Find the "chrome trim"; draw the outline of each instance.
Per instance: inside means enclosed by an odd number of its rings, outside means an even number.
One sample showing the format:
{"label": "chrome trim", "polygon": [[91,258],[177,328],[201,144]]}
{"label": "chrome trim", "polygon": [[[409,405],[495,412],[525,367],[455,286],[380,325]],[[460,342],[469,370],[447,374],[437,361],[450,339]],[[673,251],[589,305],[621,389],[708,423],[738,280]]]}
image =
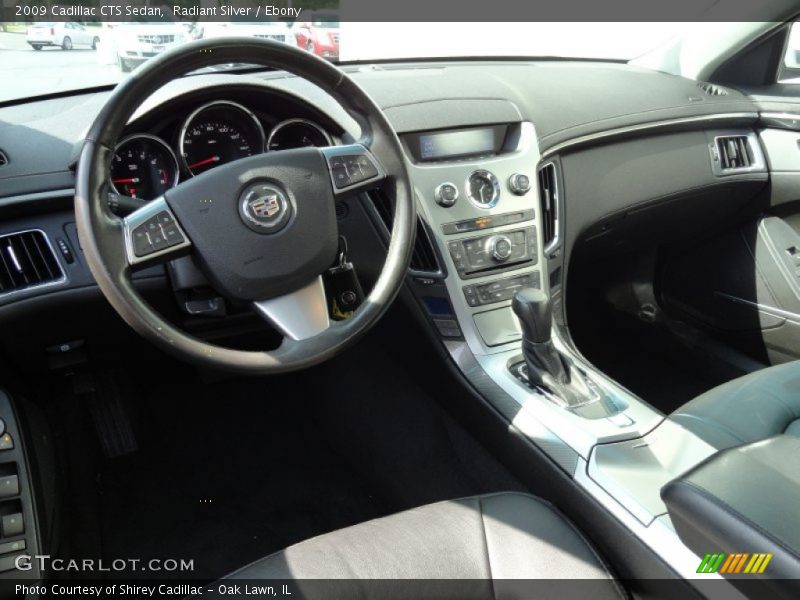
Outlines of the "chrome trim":
{"label": "chrome trim", "polygon": [[728,581],[718,574],[709,574],[697,575],[696,570],[701,558],[689,549],[680,539],[667,515],[661,515],[654,519],[648,526],[644,526],[619,500],[602,487],[589,476],[587,462],[581,458],[577,467],[574,479],[578,485],[612,515],[617,518],[624,527],[660,556],[675,572],[692,586],[701,591],[708,599],[742,600],[746,598]]}
{"label": "chrome trim", "polygon": [[773,112],[760,112],[760,119],[766,126],[792,130],[800,130],[800,114],[795,113]]}
{"label": "chrome trim", "polygon": [[[516,172],[511,175],[508,180],[508,185],[510,190],[516,195],[522,196],[526,194],[530,191],[532,186],[530,178],[526,173]],[[528,178],[528,187],[524,188],[520,187],[517,181],[520,176]]]}
{"label": "chrome trim", "polygon": [[55,250],[48,235],[44,230],[37,228],[33,228],[0,235],[0,241],[6,238],[29,233],[41,233],[45,240],[47,246],[54,258],[61,276],[54,280],[15,290],[0,292],[0,301],[13,296],[31,291],[64,284],[67,280],[66,274],[59,258],[59,254]]}
{"label": "chrome trim", "polygon": [[715,448],[699,437],[673,420],[667,418],[653,430],[641,438],[608,444],[599,444],[594,447],[588,461],[588,476],[620,503],[644,525],[648,526],[658,517],[667,513],[667,508],[659,494],[661,488],[674,478],[689,470],[716,452]]}
{"label": "chrome trim", "polygon": [[645,132],[649,130],[665,128],[678,125],[685,125],[710,121],[745,119],[758,120],[759,114],[755,112],[740,112],[736,113],[725,113],[670,119],[611,129],[604,131],[577,137],[557,144],[542,151],[541,158],[548,158],[574,146],[578,146],[622,136],[633,133]]}
{"label": "chrome trim", "polygon": [[509,365],[518,362],[522,357],[521,340],[504,345],[501,353],[475,355],[475,359],[491,380],[501,388],[519,406],[519,410],[532,413],[536,420],[562,440],[578,454],[588,460],[593,446],[599,443],[608,443],[641,437],[655,428],[664,418],[662,414],[653,409],[603,374],[571,353],[554,330],[552,337],[556,348],[571,360],[621,409],[616,415],[623,414],[630,418],[632,422],[620,424],[608,417],[588,419],[574,413],[561,403],[549,398],[538,389],[532,388],[520,381],[509,369]]}
{"label": "chrome trim", "polygon": [[241,110],[244,114],[252,119],[261,138],[261,148],[260,153],[266,152],[266,139],[263,127],[261,123],[252,111],[244,106],[235,102],[227,100],[217,100],[205,104],[194,110],[185,120],[179,131],[179,136],[178,140],[179,146],[179,151],[181,163],[190,176],[194,177],[195,175],[188,166],[188,163],[185,157],[184,141],[186,132],[189,126],[196,117],[205,110],[219,106],[226,106]]}
{"label": "chrome trim", "polygon": [[275,134],[282,129],[289,125],[300,123],[308,125],[317,130],[326,139],[328,147],[334,145],[332,138],[329,133],[318,124],[311,120],[300,118],[291,118],[280,122],[271,129],[265,145],[265,151],[270,152],[270,145]]}
{"label": "chrome trim", "polygon": [[[501,263],[509,259],[513,252],[513,242],[506,234],[496,234],[490,236],[485,243],[485,248],[487,252],[491,252],[493,258]],[[503,240],[507,242],[509,246],[508,254],[505,256],[498,254],[497,248],[497,244]]]}
{"label": "chrome trim", "polygon": [[553,209],[554,219],[553,223],[554,229],[554,237],[547,245],[543,247],[543,251],[545,258],[558,247],[560,240],[560,197],[558,181],[558,169],[554,161],[549,161],[540,167],[537,171],[537,187],[539,199],[540,219],[540,235],[543,236],[544,218],[544,214],[542,200],[542,191],[539,187],[538,174],[546,168],[552,167],[554,176],[553,179]]}
{"label": "chrome trim", "polygon": [[[501,193],[500,183],[497,177],[491,172],[485,169],[477,169],[469,174],[465,181],[465,188],[467,197],[474,206],[480,209],[488,210],[495,207],[499,201]],[[470,180],[476,175],[480,175],[489,179],[492,185],[492,200],[488,203],[481,203],[475,200],[471,192]]]}
{"label": "chrome trim", "polygon": [[[191,246],[191,242],[162,195],[158,197],[126,217],[123,221],[123,232],[126,255],[128,262],[131,266],[141,263],[148,262]],[[168,247],[143,257],[136,256],[133,248],[132,233],[135,228],[161,212],[167,212],[172,217],[184,239],[183,243]]]}
{"label": "chrome trim", "polygon": [[800,314],[795,313],[778,308],[734,296],[723,292],[715,291],[714,295],[730,301],[748,306],[754,308],[759,312],[775,317],[785,319],[795,324],[800,325]]}
{"label": "chrome trim", "polygon": [[10,206],[43,200],[65,200],[74,199],[75,192],[74,188],[66,188],[49,191],[28,193],[9,196],[0,196],[0,207],[5,207]]}
{"label": "chrome trim", "polygon": [[17,273],[24,275],[24,273],[14,250],[10,244],[6,248],[8,256],[9,256]]}
{"label": "chrome trim", "polygon": [[[449,181],[445,181],[436,186],[434,190],[434,199],[438,205],[443,207],[448,208],[452,207],[458,200],[460,196],[460,192],[457,185]],[[445,204],[440,202],[441,196],[441,190],[444,186],[448,186],[448,185],[453,187],[455,190],[455,197],[451,204]]]}
{"label": "chrome trim", "polygon": [[[171,157],[174,163],[175,171],[174,180],[170,188],[174,188],[178,184],[180,176],[180,165],[173,149],[162,139],[155,135],[144,133],[139,133],[130,135],[122,139],[115,147],[112,157],[112,161],[122,147],[131,141],[137,139],[146,139],[162,145]],[[111,166],[109,166],[108,174],[109,184],[113,191],[120,195],[125,195],[120,192],[113,183],[111,172]],[[149,201],[154,198],[147,199],[142,197],[142,200]]]}
{"label": "chrome trim", "polygon": [[330,324],[326,294],[322,276],[318,276],[315,280],[297,291],[275,298],[254,302],[253,305],[260,314],[279,329],[282,334],[294,340],[303,340],[316,336],[329,328]]}

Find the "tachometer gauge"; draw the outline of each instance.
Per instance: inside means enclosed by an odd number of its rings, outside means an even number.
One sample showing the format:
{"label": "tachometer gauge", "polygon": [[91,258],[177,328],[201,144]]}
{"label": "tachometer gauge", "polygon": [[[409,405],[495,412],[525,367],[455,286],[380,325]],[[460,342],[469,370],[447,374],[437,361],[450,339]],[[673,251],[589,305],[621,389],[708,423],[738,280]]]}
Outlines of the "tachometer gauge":
{"label": "tachometer gauge", "polygon": [[330,136],[322,127],[311,121],[304,119],[295,118],[280,122],[271,130],[267,143],[267,151],[278,150],[311,146],[318,147],[333,146]]}
{"label": "tachometer gauge", "polygon": [[265,136],[261,124],[252,112],[240,105],[229,101],[216,101],[199,108],[188,117],[181,130],[179,143],[182,160],[187,171],[193,175],[197,175],[216,166],[264,152]]}
{"label": "tachometer gauge", "polygon": [[117,146],[110,167],[110,177],[112,186],[117,193],[144,200],[151,200],[159,196],[177,184],[179,175],[178,161],[172,149],[160,138],[146,134],[136,134],[122,140]]}

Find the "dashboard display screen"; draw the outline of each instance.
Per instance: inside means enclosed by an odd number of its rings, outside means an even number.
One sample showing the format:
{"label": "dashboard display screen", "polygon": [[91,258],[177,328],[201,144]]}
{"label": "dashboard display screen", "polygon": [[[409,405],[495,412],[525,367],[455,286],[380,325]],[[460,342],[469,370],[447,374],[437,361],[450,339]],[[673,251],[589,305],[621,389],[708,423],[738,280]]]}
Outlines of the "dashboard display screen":
{"label": "dashboard display screen", "polygon": [[420,159],[429,160],[463,155],[478,154],[495,151],[495,137],[492,129],[474,129],[451,132],[423,135],[419,137],[420,149]]}
{"label": "dashboard display screen", "polygon": [[439,160],[464,156],[472,156],[498,152],[503,140],[502,131],[495,127],[487,127],[443,132],[421,133],[418,137],[418,154],[419,160],[426,161]]}

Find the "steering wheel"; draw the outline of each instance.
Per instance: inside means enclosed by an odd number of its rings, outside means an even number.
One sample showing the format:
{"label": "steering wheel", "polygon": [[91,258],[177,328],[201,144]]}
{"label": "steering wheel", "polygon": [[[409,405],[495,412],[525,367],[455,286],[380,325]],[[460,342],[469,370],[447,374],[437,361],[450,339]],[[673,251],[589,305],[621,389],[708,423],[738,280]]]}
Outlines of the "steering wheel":
{"label": "steering wheel", "polygon": [[[380,317],[397,294],[407,271],[415,234],[416,212],[400,141],[378,106],[349,76],[330,63],[288,44],[254,38],[223,38],[189,43],[150,60],[116,87],[87,134],[78,164],[75,201],[77,228],[87,263],[104,296],[132,328],[165,350],[195,363],[252,374],[269,374],[300,369],[331,358],[367,331]],[[137,107],[150,95],[171,80],[192,71],[220,63],[246,63],[281,69],[310,81],[334,98],[357,123],[362,131],[356,144],[323,148],[304,148],[264,153],[219,166],[181,183],[121,220],[107,207],[109,167],[117,140]],[[284,336],[279,348],[271,351],[244,351],[217,346],[186,334],[153,310],[132,285],[130,273],[141,267],[167,261],[190,251],[215,289],[227,297],[248,303]],[[322,274],[334,263],[339,246],[335,204],[337,198],[380,186],[395,198],[394,218],[386,262],[369,296],[348,320],[330,322]]]}

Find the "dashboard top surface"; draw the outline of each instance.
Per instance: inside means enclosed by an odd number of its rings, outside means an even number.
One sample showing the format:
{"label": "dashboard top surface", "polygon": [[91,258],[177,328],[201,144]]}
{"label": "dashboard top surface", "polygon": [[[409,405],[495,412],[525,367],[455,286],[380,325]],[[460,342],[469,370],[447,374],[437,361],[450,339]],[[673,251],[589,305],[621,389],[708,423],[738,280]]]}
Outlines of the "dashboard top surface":
{"label": "dashboard top surface", "polygon": [[[706,96],[695,81],[618,63],[567,61],[478,61],[470,62],[401,64],[345,68],[351,76],[375,98],[399,133],[431,129],[505,122],[534,121],[541,151],[571,139],[611,129],[664,120],[717,114],[755,112],[755,104],[746,96],[731,89],[726,96]],[[0,108],[0,147],[9,158],[9,163],[0,169],[0,196],[12,196],[73,187],[70,166],[85,131],[108,98],[110,92],[95,92],[10,105]],[[134,119],[169,110],[171,105],[184,101],[186,95],[202,95],[210,88],[251,87],[256,105],[261,94],[284,96],[298,111],[314,113],[329,121],[324,125],[355,136],[359,132],[354,122],[331,97],[312,84],[280,71],[243,75],[219,73],[182,78],[161,89],[143,104]],[[217,96],[225,99],[224,89],[218,89]],[[270,106],[260,106],[268,114]]]}

